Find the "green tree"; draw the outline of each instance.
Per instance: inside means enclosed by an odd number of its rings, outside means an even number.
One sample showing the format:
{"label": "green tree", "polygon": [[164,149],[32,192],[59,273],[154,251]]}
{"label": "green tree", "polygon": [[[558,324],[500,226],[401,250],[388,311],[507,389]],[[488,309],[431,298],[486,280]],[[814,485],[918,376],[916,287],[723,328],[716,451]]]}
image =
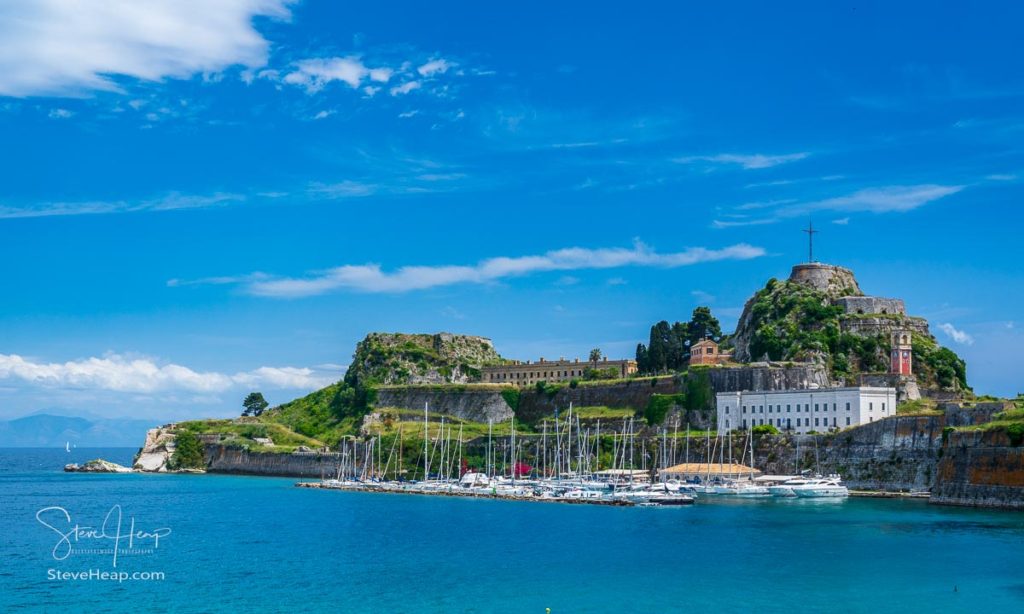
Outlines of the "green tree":
{"label": "green tree", "polygon": [[668,343],[668,348],[666,356],[666,366],[668,370],[673,371],[684,369],[688,358],[688,345],[687,341],[689,328],[689,323],[676,322],[672,326],[669,332]]}
{"label": "green tree", "polygon": [[668,370],[668,356],[671,344],[671,328],[668,322],[663,320],[652,326],[647,350],[648,358],[648,373],[662,373]]}
{"label": "green tree", "polygon": [[171,469],[202,468],[205,466],[203,447],[201,442],[196,434],[186,430],[176,434],[175,439],[175,451],[169,462]]}
{"label": "green tree", "polygon": [[243,416],[260,416],[269,405],[269,404],[265,399],[261,392],[251,392],[243,401],[244,410],[242,413]]}
{"label": "green tree", "polygon": [[638,343],[636,348],[635,359],[637,363],[638,372],[644,374],[650,372],[648,353],[647,347],[642,343]]}
{"label": "green tree", "polygon": [[706,306],[698,306],[692,311],[690,322],[688,323],[687,330],[689,346],[705,338],[710,338],[717,341],[722,338],[722,333],[719,321],[713,315],[710,308]]}
{"label": "green tree", "polygon": [[589,356],[589,360],[591,363],[595,363],[599,362],[602,358],[602,353],[599,348],[595,348],[590,351]]}

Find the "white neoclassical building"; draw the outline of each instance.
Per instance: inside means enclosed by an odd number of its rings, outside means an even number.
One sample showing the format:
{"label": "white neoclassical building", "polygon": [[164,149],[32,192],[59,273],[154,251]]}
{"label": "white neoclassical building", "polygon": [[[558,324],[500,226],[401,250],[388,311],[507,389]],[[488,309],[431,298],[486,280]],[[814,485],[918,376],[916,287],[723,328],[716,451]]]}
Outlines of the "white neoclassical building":
{"label": "white neoclassical building", "polygon": [[896,388],[876,387],[850,387],[750,392],[725,392],[717,394],[717,422],[719,434],[732,430],[743,430],[759,425],[773,425],[781,431],[791,431],[796,433],[821,432],[863,424],[894,415],[896,410]]}

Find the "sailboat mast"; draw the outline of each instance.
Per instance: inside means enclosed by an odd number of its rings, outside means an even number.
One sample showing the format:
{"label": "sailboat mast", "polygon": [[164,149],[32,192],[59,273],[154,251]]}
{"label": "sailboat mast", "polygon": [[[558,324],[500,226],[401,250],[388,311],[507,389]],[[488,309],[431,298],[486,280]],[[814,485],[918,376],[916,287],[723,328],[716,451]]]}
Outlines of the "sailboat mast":
{"label": "sailboat mast", "polygon": [[424,460],[424,474],[423,481],[427,480],[429,475],[428,444],[429,437],[428,426],[428,402],[425,402],[424,407],[424,452],[423,456]]}

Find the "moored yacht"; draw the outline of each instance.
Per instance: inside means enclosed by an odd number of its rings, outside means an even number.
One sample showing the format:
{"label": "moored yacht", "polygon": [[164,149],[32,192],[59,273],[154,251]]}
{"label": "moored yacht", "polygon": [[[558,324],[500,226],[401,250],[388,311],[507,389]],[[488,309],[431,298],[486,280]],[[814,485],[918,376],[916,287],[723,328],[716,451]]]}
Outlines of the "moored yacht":
{"label": "moored yacht", "polygon": [[794,492],[793,487],[806,484],[812,479],[804,477],[796,477],[775,485],[768,487],[769,494],[776,497],[795,497],[798,495]]}
{"label": "moored yacht", "polygon": [[846,486],[841,484],[839,476],[829,477],[830,478],[808,480],[806,484],[800,484],[791,486],[792,491],[799,497],[806,498],[840,498],[849,496],[849,492]]}

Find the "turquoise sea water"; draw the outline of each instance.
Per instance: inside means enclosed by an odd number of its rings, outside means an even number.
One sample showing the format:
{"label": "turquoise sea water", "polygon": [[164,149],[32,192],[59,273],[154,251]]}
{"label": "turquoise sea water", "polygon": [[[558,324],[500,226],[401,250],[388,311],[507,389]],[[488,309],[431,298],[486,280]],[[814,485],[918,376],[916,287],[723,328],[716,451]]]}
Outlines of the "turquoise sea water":
{"label": "turquoise sea water", "polygon": [[[687,611],[765,612],[812,611],[1024,611],[1024,514],[937,507],[922,502],[853,499],[842,502],[788,501],[721,501],[677,509],[627,508],[322,491],[294,488],[292,479],[199,475],[91,475],[62,473],[63,463],[98,457],[129,463],[133,450],[3,450],[0,454],[0,612],[72,610],[86,612],[244,612],[346,611],[401,612],[618,612]],[[138,530],[171,529],[158,546],[148,554],[120,555],[116,572],[164,572],[164,580],[50,580],[49,571],[113,571],[110,554],[74,554],[60,562],[51,557],[59,535],[36,521],[36,511],[51,505],[66,508],[74,523],[98,526],[114,504],[122,506],[124,532],[132,515]],[[98,551],[110,546],[83,539],[77,546]]]}

